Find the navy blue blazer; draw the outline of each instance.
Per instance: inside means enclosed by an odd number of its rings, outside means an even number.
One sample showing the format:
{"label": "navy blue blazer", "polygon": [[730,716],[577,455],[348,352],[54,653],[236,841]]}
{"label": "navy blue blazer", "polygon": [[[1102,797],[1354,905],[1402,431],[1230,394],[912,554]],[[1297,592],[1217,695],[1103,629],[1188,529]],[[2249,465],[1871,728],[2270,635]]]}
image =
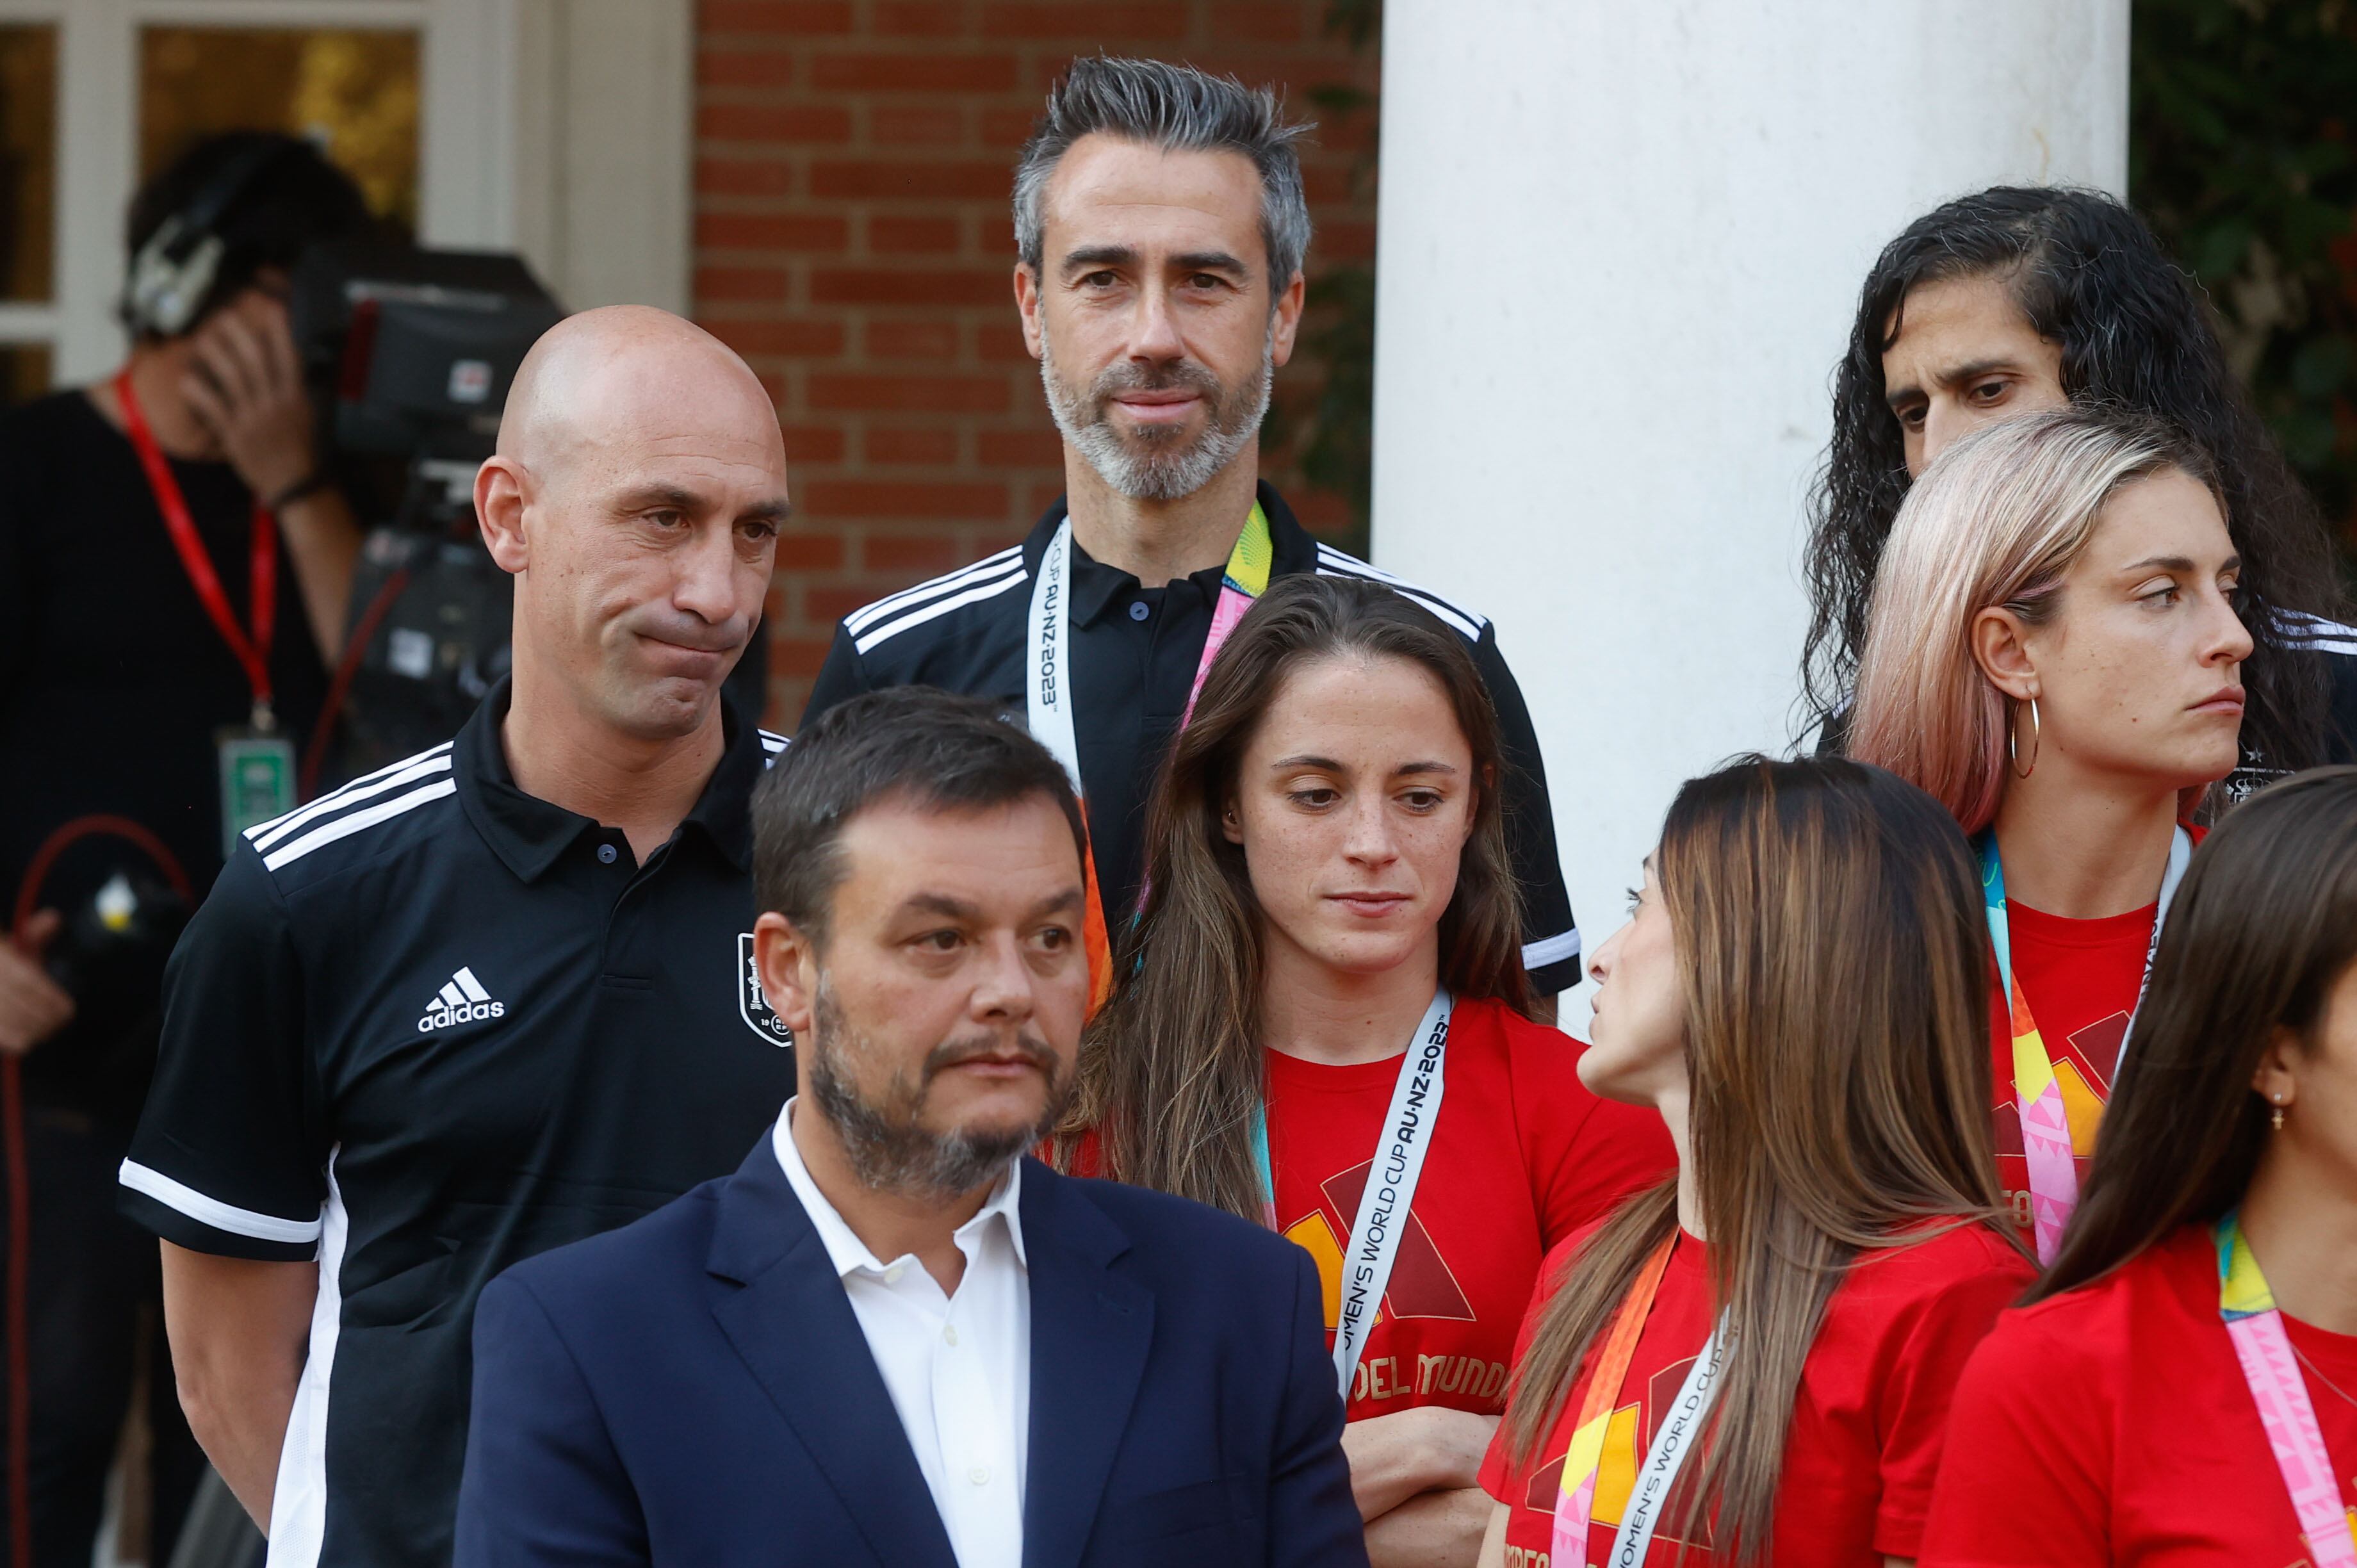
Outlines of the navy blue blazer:
{"label": "navy blue blazer", "polygon": [[[640,1564],[956,1568],[950,1543],[839,1277],[765,1136],[733,1176],[706,1184],[632,1225],[520,1262],[487,1287],[476,1313],[472,1423],[457,1518],[457,1568]],[[1019,1205],[1029,1277],[1032,1344],[1024,1568],[1364,1567],[1363,1536],[1340,1443],[1344,1416],[1325,1341],[1320,1282],[1307,1252],[1254,1225],[1168,1195],[1058,1175],[1028,1162]]]}

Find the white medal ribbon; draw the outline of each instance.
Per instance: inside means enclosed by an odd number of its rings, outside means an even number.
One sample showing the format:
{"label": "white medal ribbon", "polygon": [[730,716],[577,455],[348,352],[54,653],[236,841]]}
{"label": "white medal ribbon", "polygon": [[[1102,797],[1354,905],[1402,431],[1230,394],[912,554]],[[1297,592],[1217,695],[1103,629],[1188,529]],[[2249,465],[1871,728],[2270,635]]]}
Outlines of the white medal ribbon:
{"label": "white medal ribbon", "polygon": [[2159,893],[2152,934],[2148,944],[2136,1004],[2124,1034],[2113,1071],[2113,1092],[2116,1094],[2121,1073],[2126,1062],[2135,1025],[2149,985],[2162,928],[2193,852],[2190,832],[2181,825],[2175,829]]}
{"label": "white medal ribbon", "polygon": [[1044,553],[1029,602],[1026,657],[1026,706],[1028,729],[1066,769],[1076,795],[1083,794],[1075,729],[1073,693],[1069,663],[1071,530],[1069,515],[1059,526]]}
{"label": "white medal ribbon", "polygon": [[1659,1423],[1653,1443],[1635,1477],[1606,1568],[1642,1568],[1677,1475],[1698,1444],[1703,1423],[1717,1392],[1731,1343],[1723,1317],[1703,1346],[1674,1400]]}
{"label": "white medal ribbon", "polygon": [[1349,1403],[1357,1369],[1397,1256],[1401,1237],[1411,1221],[1411,1207],[1443,1097],[1443,1067],[1453,998],[1444,987],[1436,993],[1405,1054],[1379,1144],[1365,1183],[1345,1251],[1333,1358],[1343,1402]]}

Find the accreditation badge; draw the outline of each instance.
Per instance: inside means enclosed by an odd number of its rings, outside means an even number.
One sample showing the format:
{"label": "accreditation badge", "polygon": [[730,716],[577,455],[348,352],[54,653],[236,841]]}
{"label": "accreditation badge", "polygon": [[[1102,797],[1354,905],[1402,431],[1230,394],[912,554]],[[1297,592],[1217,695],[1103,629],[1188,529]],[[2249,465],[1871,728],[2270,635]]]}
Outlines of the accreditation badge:
{"label": "accreditation badge", "polygon": [[240,837],[246,830],[290,812],[296,806],[296,759],[293,744],[283,735],[251,726],[216,731],[219,789],[224,860],[231,854]]}

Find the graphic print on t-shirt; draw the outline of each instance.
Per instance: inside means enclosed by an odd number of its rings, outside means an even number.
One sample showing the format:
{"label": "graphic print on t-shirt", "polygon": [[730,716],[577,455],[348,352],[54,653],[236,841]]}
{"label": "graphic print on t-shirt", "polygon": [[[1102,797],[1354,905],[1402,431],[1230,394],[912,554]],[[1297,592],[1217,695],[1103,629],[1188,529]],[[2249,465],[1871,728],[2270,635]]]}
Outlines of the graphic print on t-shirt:
{"label": "graphic print on t-shirt", "polygon": [[[1375,1319],[1376,1326],[1389,1319],[1428,1318],[1474,1323],[1479,1317],[1426,1227],[1412,1205],[1390,1279]],[[1318,1208],[1283,1226],[1283,1234],[1311,1253],[1320,1278],[1325,1326],[1330,1335],[1339,1326],[1345,1238],[1374,1163],[1372,1158],[1327,1179],[1320,1187]],[[1461,1356],[1417,1358],[1413,1390],[1419,1393],[1450,1392],[1491,1397],[1498,1391],[1464,1386],[1469,1380],[1503,1384],[1496,1372],[1501,1364]],[[1361,1360],[1351,1398],[1367,1398],[1373,1380],[1385,1375]]]}
{"label": "graphic print on t-shirt", "polygon": [[[1412,1204],[1405,1233],[1377,1317],[1429,1317],[1473,1322],[1477,1316]],[[1326,1326],[1331,1332],[1339,1324],[1343,1243],[1351,1218],[1356,1215],[1373,1162],[1372,1158],[1321,1183],[1319,1208],[1285,1226],[1283,1234],[1311,1252],[1318,1266],[1325,1301]]]}
{"label": "graphic print on t-shirt", "polygon": [[[2082,1162],[2092,1159],[2099,1125],[2131,1021],[2126,1011],[2116,1011],[2070,1034],[2053,1058],[2056,1081],[2061,1090],[2072,1134],[2074,1157]],[[2016,1162],[2002,1170],[2008,1194],[2026,1186],[2026,1173],[2018,1167],[2024,1155],[2018,1114],[1999,1116],[1996,1131],[1996,1152],[2000,1160]],[[1999,1089],[2002,1109],[2010,1112],[2015,1107],[2015,1086],[2008,1063]]]}
{"label": "graphic print on t-shirt", "polygon": [[[1660,1412],[1674,1402],[1697,1358],[1690,1355],[1662,1368],[1646,1380],[1642,1399],[1618,1405],[1607,1426],[1590,1514],[1591,1530],[1618,1530],[1634,1487],[1638,1469],[1655,1435]],[[1709,1550],[1711,1541],[1707,1520],[1697,1516],[1691,1538],[1679,1534],[1679,1524],[1687,1517],[1688,1495],[1700,1466],[1687,1466],[1674,1484],[1653,1539],[1657,1544]],[[1565,1455],[1558,1454],[1530,1478],[1524,1506],[1552,1516],[1560,1488]]]}

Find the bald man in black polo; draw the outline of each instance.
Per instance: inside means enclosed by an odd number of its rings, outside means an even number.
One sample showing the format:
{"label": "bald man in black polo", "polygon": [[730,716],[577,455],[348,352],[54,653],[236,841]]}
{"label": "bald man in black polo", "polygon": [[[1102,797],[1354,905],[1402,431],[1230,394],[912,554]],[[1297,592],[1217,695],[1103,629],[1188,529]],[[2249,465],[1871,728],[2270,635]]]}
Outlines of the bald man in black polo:
{"label": "bald man in black polo", "polygon": [[457,737],[246,833],[173,960],[159,1073],[122,1177],[126,1208],[163,1237],[167,1312],[184,1405],[213,1463],[270,1537],[273,1564],[447,1563],[465,1434],[472,1308],[482,1284],[511,1262],[632,1219],[740,1162],[794,1084],[790,1040],[750,979],[749,791],[782,743],[724,704],[720,690],[758,622],[788,495],[781,436],[769,396],[739,359],[706,333],[662,311],[624,306],[572,317],[544,336],[521,368],[475,500],[490,552],[515,577],[514,669]]}

